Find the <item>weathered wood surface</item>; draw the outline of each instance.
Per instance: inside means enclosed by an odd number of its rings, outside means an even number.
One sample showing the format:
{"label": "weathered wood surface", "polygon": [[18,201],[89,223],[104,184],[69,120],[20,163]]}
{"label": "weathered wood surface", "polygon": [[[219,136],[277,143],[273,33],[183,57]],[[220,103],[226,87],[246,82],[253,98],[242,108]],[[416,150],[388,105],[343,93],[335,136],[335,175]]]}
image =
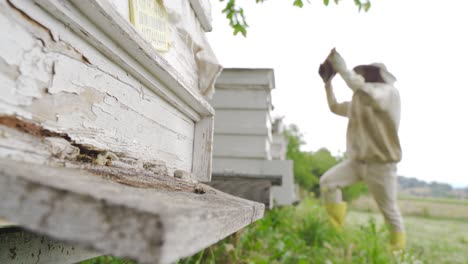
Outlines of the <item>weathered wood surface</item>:
{"label": "weathered wood surface", "polygon": [[[35,1],[0,1],[0,60],[0,80],[4,86],[0,93],[0,115],[14,115],[39,124],[46,129],[66,135],[75,143],[134,157],[144,161],[157,160],[166,163],[170,173],[176,170],[191,172],[195,180],[209,180],[210,169],[206,161],[211,154],[212,146],[205,146],[213,140],[196,131],[210,131],[209,122],[203,121],[212,119],[213,110],[200,91],[192,89],[169,63],[158,54],[137,34],[132,26],[106,0],[82,1],[37,0]],[[194,159],[195,150],[206,158]],[[51,13],[61,21],[52,18]],[[51,14],[40,8],[46,8]],[[86,11],[86,17],[81,11]]]}
{"label": "weathered wood surface", "polygon": [[211,117],[206,117],[197,124],[195,131],[194,140],[198,144],[194,145],[193,156],[193,166],[191,171],[193,175],[197,175],[196,180],[204,182],[209,182],[211,178],[212,168],[213,139],[214,135],[213,129],[214,127],[214,116],[209,116]]}
{"label": "weathered wood surface", "polygon": [[247,178],[243,177],[240,178],[236,177],[223,177],[219,178],[214,176],[213,177],[212,181],[207,184],[214,188],[229,194],[249,200],[265,204],[265,208],[271,209],[273,205],[273,198],[271,192],[272,184],[270,180],[264,178],[266,177],[256,179],[252,177]]}
{"label": "weathered wood surface", "polygon": [[[212,29],[211,24],[211,7],[208,0],[172,0],[163,2],[165,8],[168,14],[168,24],[170,44],[169,50],[164,52],[158,53],[160,57],[166,60],[168,64],[176,70],[174,74],[178,79],[182,79],[184,83],[196,93],[203,92],[207,89],[206,85],[200,77],[204,78],[208,77],[200,73],[204,70],[199,67],[200,60],[199,56],[201,52],[207,54],[214,60],[210,63],[218,64],[215,56],[212,51],[205,35],[205,31],[209,31]],[[127,22],[130,21],[129,16],[129,7],[128,0],[111,0],[112,4],[116,7],[116,9]],[[80,0],[73,0],[75,4],[79,4]],[[102,2],[102,0],[98,0],[97,2]]]}
{"label": "weathered wood surface", "polygon": [[262,110],[251,110],[229,109],[220,109],[216,108],[215,134],[248,135],[260,135],[267,136],[270,140],[272,139],[271,128],[272,127],[270,113],[266,111]]}
{"label": "weathered wood surface", "polygon": [[[51,0],[34,0],[40,6],[51,14],[39,14],[42,10],[36,6],[31,6],[30,0],[26,2],[15,0],[15,6],[25,12],[52,32],[61,36],[63,28],[52,26],[51,16],[55,17],[67,26],[66,30],[74,33],[81,39],[89,43],[100,52],[111,59],[112,63],[121,67],[166,100],[179,107],[183,111],[189,112],[192,107],[196,114],[209,115],[213,114],[212,107],[203,99],[199,90],[192,87],[175,67],[164,58],[162,53],[157,52],[148,41],[143,38],[130,23],[127,18],[125,18],[106,0],[80,1],[73,0],[69,1]],[[80,51],[82,47],[74,47]],[[195,113],[189,113],[195,118]],[[187,103],[191,107],[186,107]]]}
{"label": "weathered wood surface", "polygon": [[44,264],[56,264],[75,263],[101,255],[99,253],[89,250],[85,250],[50,238],[44,235],[39,235],[17,227],[0,227],[0,263],[19,264],[27,263]]}
{"label": "weathered wood surface", "polygon": [[140,170],[163,177],[170,177],[167,167],[164,162],[156,161],[149,162],[142,160],[120,153],[115,153],[105,150],[95,148],[91,146],[87,146],[76,144],[69,138],[64,135],[55,133],[47,130],[33,123],[23,122],[15,117],[5,116],[0,116],[0,158],[5,158],[28,163],[32,163],[44,165],[51,165],[62,164],[65,162],[74,162],[86,165],[92,164],[117,168]]}
{"label": "weathered wood surface", "polygon": [[262,217],[264,209],[262,204],[252,202],[225,194],[205,185],[189,183],[172,177],[157,177],[148,173],[102,166],[84,166],[66,162],[64,168],[30,164],[0,158],[0,217],[59,240],[68,241],[80,246],[113,255],[135,259],[142,263],[169,263],[193,254]]}
{"label": "weathered wood surface", "polygon": [[239,135],[217,134],[215,131],[214,139],[214,143],[213,154],[215,158],[222,157],[243,158],[247,159],[251,158],[258,159],[271,159],[270,146],[271,142],[266,135]]}
{"label": "weathered wood surface", "polygon": [[201,25],[206,32],[208,32],[212,31],[212,22],[211,9],[211,5],[209,0],[190,0],[191,5],[197,16],[199,20]]}

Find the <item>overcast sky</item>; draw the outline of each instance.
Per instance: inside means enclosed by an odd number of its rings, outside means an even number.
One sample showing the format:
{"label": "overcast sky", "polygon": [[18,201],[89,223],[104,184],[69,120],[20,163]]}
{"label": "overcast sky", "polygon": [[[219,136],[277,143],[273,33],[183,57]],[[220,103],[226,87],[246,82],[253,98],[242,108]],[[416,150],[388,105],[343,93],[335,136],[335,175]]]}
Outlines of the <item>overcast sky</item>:
{"label": "overcast sky", "polygon": [[[372,0],[373,5],[368,13],[358,12],[352,0],[342,0],[339,5],[324,7],[321,0],[312,0],[301,9],[292,6],[293,0],[269,0],[262,4],[255,4],[253,0],[236,0],[244,7],[249,25],[247,38],[232,35],[232,30],[221,11],[226,2],[213,1],[214,30],[208,37],[219,60],[224,67],[260,67],[273,68],[275,72],[276,87],[273,93],[274,115],[285,116],[286,123],[293,123],[298,125],[307,143],[303,150],[316,150],[324,146],[336,154],[345,152],[347,119],[333,114],[328,110],[323,84],[317,73],[318,67],[332,47],[336,47],[350,66],[382,61],[399,80],[395,85],[400,91],[402,103],[402,117],[399,134],[403,150],[403,159],[399,166],[399,174],[429,181],[446,182],[459,187],[468,186],[468,151],[467,103],[468,89],[467,80],[468,38],[468,0],[456,0],[448,2],[431,0]],[[335,92],[339,100],[349,100],[352,94],[339,77],[334,82]]]}

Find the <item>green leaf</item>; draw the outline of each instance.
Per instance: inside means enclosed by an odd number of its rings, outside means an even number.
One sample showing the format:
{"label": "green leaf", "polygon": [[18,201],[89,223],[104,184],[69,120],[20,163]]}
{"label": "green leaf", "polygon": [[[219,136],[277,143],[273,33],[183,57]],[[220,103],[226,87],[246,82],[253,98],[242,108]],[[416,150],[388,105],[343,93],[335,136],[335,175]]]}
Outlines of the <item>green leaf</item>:
{"label": "green leaf", "polygon": [[293,6],[296,6],[302,8],[303,7],[303,3],[302,0],[295,0],[293,4]]}
{"label": "green leaf", "polygon": [[364,6],[364,9],[366,13],[371,7],[371,2],[367,2]]}
{"label": "green leaf", "polygon": [[245,37],[246,37],[247,32],[245,27],[244,26],[241,30],[242,35]]}
{"label": "green leaf", "polygon": [[236,35],[240,32],[245,38],[246,36],[246,32],[247,34],[246,27],[238,23],[239,24],[237,24],[233,26],[234,30],[234,35]]}
{"label": "green leaf", "polygon": [[[248,25],[246,21],[246,18],[244,14],[244,9],[236,5],[236,0],[218,0],[221,2],[226,2],[226,6],[220,11],[225,14],[229,22],[229,24],[234,30],[233,34],[236,35],[240,32],[244,37],[246,36]],[[363,10],[366,12],[371,8],[371,4],[369,0],[353,0],[359,11]],[[294,0],[293,5],[294,6],[301,8],[304,6],[304,0]],[[323,0],[324,5],[327,6],[330,4],[330,0]],[[262,3],[267,0],[255,0],[256,3]],[[342,0],[333,0],[337,4]],[[308,4],[311,1],[307,0]]]}

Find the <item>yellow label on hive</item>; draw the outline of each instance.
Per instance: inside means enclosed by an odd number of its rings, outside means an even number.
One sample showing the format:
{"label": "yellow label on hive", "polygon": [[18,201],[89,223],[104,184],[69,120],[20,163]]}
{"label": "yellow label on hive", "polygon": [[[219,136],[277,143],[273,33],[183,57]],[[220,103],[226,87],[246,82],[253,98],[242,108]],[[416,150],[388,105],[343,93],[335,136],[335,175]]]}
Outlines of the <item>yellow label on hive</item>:
{"label": "yellow label on hive", "polygon": [[169,40],[168,17],[166,10],[163,5],[161,0],[129,0],[130,8],[130,20],[137,30],[142,34],[144,38],[152,44],[157,51],[167,51],[169,48]]}

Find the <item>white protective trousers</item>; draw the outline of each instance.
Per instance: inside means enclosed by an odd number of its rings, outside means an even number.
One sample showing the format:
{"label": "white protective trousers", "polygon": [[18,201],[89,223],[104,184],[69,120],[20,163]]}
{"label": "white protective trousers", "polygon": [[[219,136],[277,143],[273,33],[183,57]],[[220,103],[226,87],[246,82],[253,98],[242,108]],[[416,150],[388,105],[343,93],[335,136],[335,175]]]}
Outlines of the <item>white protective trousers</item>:
{"label": "white protective trousers", "polygon": [[369,191],[374,198],[387,223],[392,227],[392,231],[397,232],[404,232],[404,226],[401,214],[397,204],[397,176],[396,172],[397,168],[396,163],[380,163],[360,161],[348,159],[328,170],[320,179],[320,185],[322,190],[322,194],[326,203],[338,203],[342,202],[341,188],[348,186],[361,181],[367,184]]}

